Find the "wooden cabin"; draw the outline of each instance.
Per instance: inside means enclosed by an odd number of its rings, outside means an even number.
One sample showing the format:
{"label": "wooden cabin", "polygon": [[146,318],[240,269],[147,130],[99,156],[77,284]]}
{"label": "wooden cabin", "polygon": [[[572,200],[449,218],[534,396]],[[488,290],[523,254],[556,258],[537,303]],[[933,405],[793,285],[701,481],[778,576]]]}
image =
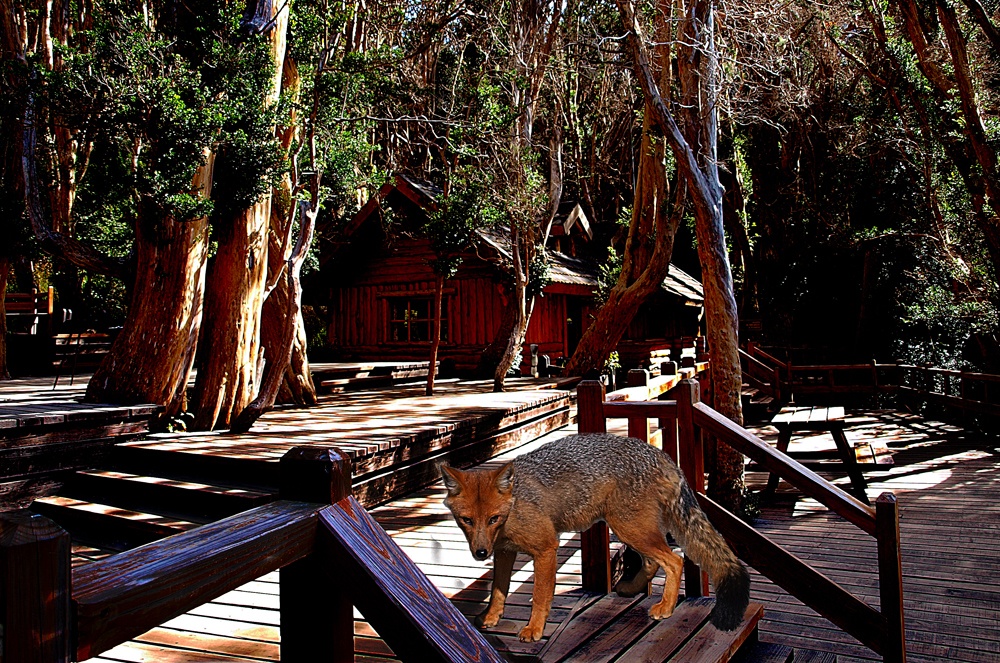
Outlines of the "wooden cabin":
{"label": "wooden cabin", "polygon": [[[324,261],[325,282],[329,284],[330,318],[326,338],[333,357],[341,361],[422,360],[428,358],[433,329],[433,307],[436,278],[429,264],[434,258],[429,241],[416,232],[433,203],[434,193],[428,186],[399,175],[394,183],[384,185],[347,226],[340,241]],[[474,247],[467,251],[456,276],[445,283],[442,305],[442,340],[439,353],[443,373],[474,371],[482,353],[499,328],[507,296],[504,281],[505,243],[501,234],[478,232]],[[595,263],[550,249],[551,282],[536,303],[526,336],[522,371],[528,372],[531,345],[554,362],[571,354],[592,318],[597,271]],[[701,303],[700,284],[673,266],[662,293],[644,307],[642,319],[634,322],[629,334],[664,336],[669,333],[696,335]],[[579,206],[571,206],[559,220],[557,237],[562,249],[588,241],[592,236],[589,222]],[[678,311],[686,314],[683,320],[674,319]]]}

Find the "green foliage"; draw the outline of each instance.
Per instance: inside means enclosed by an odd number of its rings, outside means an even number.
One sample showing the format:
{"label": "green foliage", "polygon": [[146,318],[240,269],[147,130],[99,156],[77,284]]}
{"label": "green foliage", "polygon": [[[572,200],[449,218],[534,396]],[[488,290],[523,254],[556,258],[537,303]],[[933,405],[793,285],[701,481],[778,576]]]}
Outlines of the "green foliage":
{"label": "green foliage", "polygon": [[461,253],[471,246],[476,229],[495,226],[500,221],[500,211],[493,206],[491,193],[492,183],[487,174],[471,169],[462,171],[453,178],[448,195],[437,196],[436,208],[428,214],[426,223],[421,229],[422,233],[430,239],[432,249],[436,257],[431,264],[435,274],[449,280],[455,275],[462,261]]}
{"label": "green foliage", "polygon": [[617,282],[623,267],[623,257],[617,253],[613,246],[609,246],[608,249],[607,259],[598,266],[597,286],[594,294],[595,304],[596,307],[601,307],[607,302],[611,291]]}

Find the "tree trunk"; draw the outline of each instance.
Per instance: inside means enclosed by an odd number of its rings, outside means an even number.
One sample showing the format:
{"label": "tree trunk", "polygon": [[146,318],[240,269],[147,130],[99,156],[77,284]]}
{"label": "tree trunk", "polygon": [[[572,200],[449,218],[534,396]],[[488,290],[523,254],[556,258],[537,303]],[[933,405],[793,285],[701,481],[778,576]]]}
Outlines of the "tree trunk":
{"label": "tree trunk", "polygon": [[668,273],[675,235],[683,211],[684,191],[679,189],[673,210],[669,209],[667,199],[669,192],[664,155],[663,141],[652,141],[649,132],[651,122],[648,107],[645,113],[639,170],[634,198],[632,217],[623,257],[622,270],[605,303],[597,313],[594,321],[584,333],[565,369],[566,375],[583,375],[602,368],[646,299],[659,288]]}
{"label": "tree trunk", "polygon": [[[185,390],[194,359],[201,324],[208,246],[208,223],[206,217],[180,222],[172,218],[158,218],[149,204],[142,204],[136,230],[138,264],[133,295],[123,329],[89,383],[85,400],[94,403],[153,403],[165,406],[165,418],[175,416],[185,409]],[[207,163],[198,169],[192,188],[209,195],[212,180],[213,160],[209,154]]]}
{"label": "tree trunk", "polygon": [[512,323],[511,332],[505,339],[506,343],[503,347],[503,353],[494,373],[493,392],[504,392],[507,373],[516,365],[520,364],[522,357],[522,349],[534,302],[534,298],[529,302],[526,295],[526,282],[521,281],[515,284],[513,295],[508,303]]}
{"label": "tree trunk", "polygon": [[[278,281],[264,302],[262,316],[261,345],[266,366],[281,356],[282,341],[287,313],[291,308],[290,298],[292,294],[287,279],[279,275],[286,265],[284,239],[289,216],[282,204],[275,204],[272,211],[268,253],[268,282]],[[277,398],[278,402],[307,406],[317,404],[316,389],[311,374],[307,352],[307,336],[300,310],[295,319],[290,363],[284,375]],[[275,202],[281,201],[282,196],[275,195]]]}
{"label": "tree trunk", "polygon": [[[722,191],[716,163],[717,119],[715,77],[717,64],[714,37],[713,4],[711,0],[697,0],[689,7],[684,7],[677,58],[684,124],[683,132],[667,107],[653,75],[640,28],[629,0],[617,0],[626,28],[631,30],[629,41],[633,52],[636,74],[657,125],[670,145],[676,159],[679,172],[688,185],[695,215],[699,257],[703,273],[709,345],[712,355],[710,367],[716,410],[742,426],[740,392],[742,383],[738,353],[738,319],[723,228]],[[730,510],[738,510],[742,500],[743,470],[742,457],[726,445],[719,445],[717,467],[709,475],[709,494]]]}
{"label": "tree trunk", "polygon": [[209,264],[199,356],[199,368],[195,385],[194,430],[208,430],[227,427],[232,419],[253,399],[259,386],[257,368],[260,349],[261,308],[267,270],[267,230],[270,219],[270,201],[269,197],[241,213],[218,234],[218,249]]}
{"label": "tree trunk", "polygon": [[7,360],[7,325],[6,320],[5,297],[10,269],[10,260],[6,257],[0,257],[0,380],[5,380],[10,378]]}
{"label": "tree trunk", "polygon": [[483,351],[480,357],[476,372],[478,376],[485,378],[494,376],[497,368],[506,353],[509,341],[514,332],[517,321],[517,307],[513,306],[514,292],[508,292],[503,298],[503,304],[502,315],[499,326],[492,340]]}
{"label": "tree trunk", "polygon": [[[315,226],[315,220],[318,213],[319,174],[313,174],[312,200],[299,202],[301,222],[300,234],[296,246],[288,260],[282,275],[289,293],[288,308],[285,313],[285,323],[278,343],[275,347],[275,358],[265,370],[263,384],[259,395],[233,420],[230,430],[235,433],[247,432],[258,418],[273,407],[292,356],[297,327],[295,320],[301,317],[301,267],[308,249],[311,245]],[[315,157],[315,139],[313,135],[310,139],[313,157]]]}
{"label": "tree trunk", "polygon": [[429,396],[434,396],[435,370],[441,338],[442,306],[444,280],[443,276],[438,275],[436,281],[434,305],[433,334],[429,363],[427,382],[425,393]]}
{"label": "tree trunk", "polygon": [[[195,391],[196,396],[194,430],[225,428],[253,399],[259,386],[261,315],[267,272],[268,231],[271,218],[271,194],[269,193],[248,208],[237,213],[233,219],[216,222],[217,251],[209,265],[198,373]],[[275,103],[281,93],[283,64],[285,59],[288,14],[287,7],[271,0],[256,0],[243,28],[252,33],[268,32],[274,73],[270,87],[261,103],[265,106]]]}

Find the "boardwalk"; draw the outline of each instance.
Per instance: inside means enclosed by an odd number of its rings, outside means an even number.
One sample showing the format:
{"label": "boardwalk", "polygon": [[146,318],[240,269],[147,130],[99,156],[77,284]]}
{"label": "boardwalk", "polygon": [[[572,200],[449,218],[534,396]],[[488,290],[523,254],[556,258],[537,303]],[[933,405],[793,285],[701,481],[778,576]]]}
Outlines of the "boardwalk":
{"label": "boardwalk", "polygon": [[[893,412],[878,412],[852,417],[847,436],[854,441],[875,435],[886,441],[897,462],[888,471],[869,474],[871,497],[890,489],[900,497],[909,660],[919,663],[938,661],[1000,662],[1000,547],[996,546],[1000,528],[1000,455],[990,442],[951,426]],[[100,661],[269,661],[278,659],[277,574],[271,574],[102,655]],[[470,616],[483,608],[489,584],[489,566],[472,559],[463,537],[440,502],[440,486],[418,492],[373,510],[379,520],[445,594]],[[877,603],[874,542],[809,501],[798,498],[781,485],[776,505],[765,509],[757,527],[869,601]],[[755,573],[752,598],[765,604],[766,615],[761,625],[761,639],[837,653],[841,662],[872,661],[878,658]],[[580,579],[578,536],[563,536],[555,606],[548,631],[572,609]],[[527,617],[532,580],[530,560],[518,558],[507,617],[500,625],[513,635]],[[356,626],[358,660],[378,660],[392,654],[363,621]],[[792,446],[822,446],[825,442],[819,437],[793,440]],[[762,488],[767,476],[750,472],[748,481]],[[81,558],[98,552],[81,550]]]}

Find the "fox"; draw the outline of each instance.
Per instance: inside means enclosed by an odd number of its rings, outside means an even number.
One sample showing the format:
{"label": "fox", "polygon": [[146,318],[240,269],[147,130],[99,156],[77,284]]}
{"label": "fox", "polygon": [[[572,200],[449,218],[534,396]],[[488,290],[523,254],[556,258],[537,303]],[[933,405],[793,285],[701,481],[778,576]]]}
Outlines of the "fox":
{"label": "fox", "polygon": [[662,597],[647,613],[656,621],[671,616],[677,603],[683,562],[666,541],[669,532],[687,555],[707,572],[716,590],[716,604],[709,618],[718,629],[733,631],[739,624],[749,603],[750,577],[745,567],[710,523],[679,468],[669,456],[640,439],[606,434],[579,434],[549,442],[495,469],[460,470],[443,463],[439,466],[446,492],[444,502],[467,538],[473,558],[484,561],[494,554],[494,578],[487,607],[475,620],[478,627],[489,628],[497,625],[503,614],[517,552],[532,556],[535,576],[529,622],[519,633],[519,641],[531,642],[541,639],[554,595],[559,533],[584,530],[600,520],[606,522],[620,540],[642,555],[642,566],[633,578],[618,582],[614,589],[619,595],[632,596],[645,590],[647,583],[662,566],[666,577]]}

